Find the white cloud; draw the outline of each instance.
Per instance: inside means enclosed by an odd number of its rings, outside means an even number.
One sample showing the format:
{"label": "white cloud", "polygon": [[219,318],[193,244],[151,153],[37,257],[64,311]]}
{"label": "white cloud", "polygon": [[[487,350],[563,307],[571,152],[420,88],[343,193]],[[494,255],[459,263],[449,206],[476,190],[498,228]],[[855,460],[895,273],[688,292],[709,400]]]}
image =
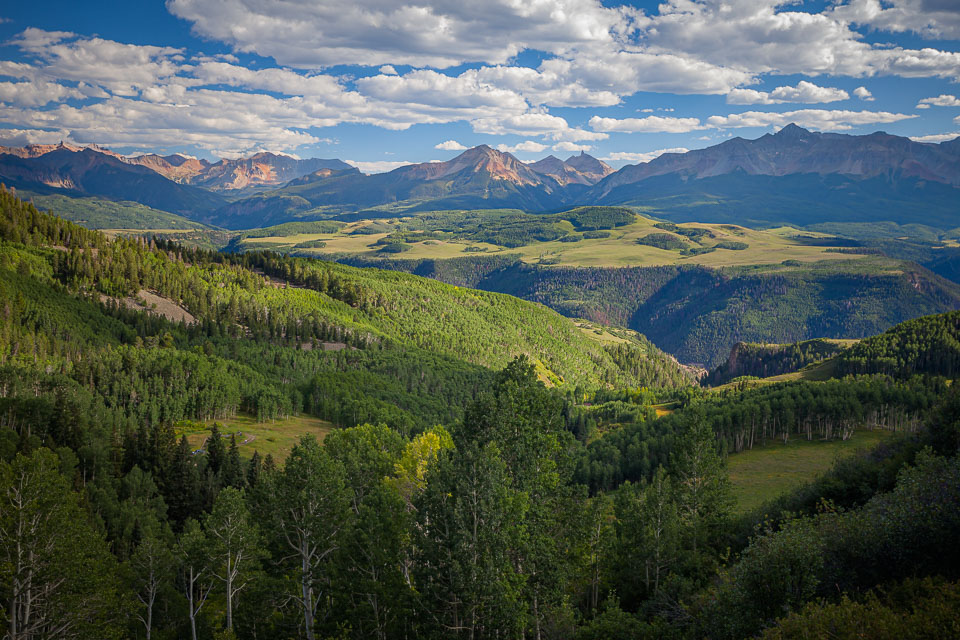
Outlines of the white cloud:
{"label": "white cloud", "polygon": [[676,148],[661,149],[648,152],[614,152],[601,159],[606,162],[617,163],[623,162],[635,164],[648,162],[664,154],[671,153],[681,154],[686,153],[690,150],[681,146]]}
{"label": "white cloud", "polygon": [[805,127],[823,131],[847,130],[858,125],[889,123],[917,117],[913,115],[883,112],[835,110],[805,109],[786,112],[762,112],[752,111],[724,116],[715,115],[708,118],[706,122],[710,127],[721,128],[766,127],[782,127],[792,123]]}
{"label": "white cloud", "polygon": [[684,133],[705,128],[697,118],[681,118],[654,116],[620,119],[593,116],[589,121],[589,125],[596,131],[611,132],[618,132],[669,133]]}
{"label": "white cloud", "polygon": [[516,2],[509,0],[491,0],[481,5],[444,1],[424,1],[413,4],[358,0],[348,5],[325,2],[293,2],[280,4],[266,0],[168,0],[167,7],[175,15],[189,21],[197,33],[232,44],[238,50],[272,57],[283,65],[315,69],[336,64],[405,64],[443,68],[470,61],[503,64],[527,48],[557,53],[576,46],[614,44],[615,38],[628,32],[639,12],[628,8],[606,8],[594,0],[556,0],[549,2]]}
{"label": "white cloud", "polygon": [[498,144],[496,148],[501,152],[510,153],[525,152],[538,153],[544,151],[549,146],[533,141],[528,140],[509,147],[507,144]]}
{"label": "white cloud", "polygon": [[343,161],[359,169],[362,173],[369,174],[383,173],[388,172],[403,166],[415,164],[409,161],[356,161],[347,159]]}
{"label": "white cloud", "polygon": [[[867,42],[849,24],[851,17],[843,12],[829,10],[819,13],[791,9],[800,3],[783,0],[668,0],[659,5],[657,14],[641,27],[640,40],[650,53],[667,53],[705,60],[725,69],[740,69],[752,74],[791,74],[848,76],[899,75],[909,77],[936,77],[957,79],[960,74],[960,53],[927,48],[916,50]],[[915,2],[948,4],[953,0],[909,0]],[[866,3],[877,4],[877,0],[862,0]],[[744,86],[745,81],[732,86]]]}
{"label": "white cloud", "polygon": [[86,95],[77,89],[66,87],[60,84],[37,79],[32,81],[22,82],[0,82],[0,102],[27,107],[37,107],[44,106],[52,102],[60,102],[69,98],[83,99]]}
{"label": "white cloud", "polygon": [[494,135],[506,135],[543,136],[556,141],[602,140],[608,138],[607,134],[570,127],[564,118],[541,112],[532,112],[504,118],[486,118],[474,120],[471,124],[474,130],[478,133]]}
{"label": "white cloud", "polygon": [[692,56],[667,52],[655,53],[632,48],[628,50],[600,50],[585,52],[578,52],[572,58],[554,58],[544,61],[540,67],[541,71],[548,72],[592,90],[609,90],[621,95],[628,95],[641,91],[687,94],[725,94],[734,87],[754,81],[754,74],[748,71],[726,67],[702,60]]}
{"label": "white cloud", "polygon": [[882,3],[877,0],[850,0],[832,10],[832,14],[836,17],[854,23],[889,32],[899,32],[912,31],[924,37],[954,39],[960,38],[960,8],[954,0],[886,0]]}
{"label": "white cloud", "polygon": [[874,101],[875,99],[870,91],[864,86],[861,86],[856,88],[853,92],[856,97],[864,101]]}
{"label": "white cloud", "polygon": [[139,89],[167,81],[178,73],[180,66],[176,58],[182,56],[182,50],[176,48],[125,44],[99,38],[73,39],[76,35],[66,32],[47,32],[30,27],[9,43],[47,63],[45,72],[55,74],[56,79],[79,81],[102,87],[117,95],[135,96]]}
{"label": "white cloud", "polygon": [[917,105],[917,108],[929,108],[930,106],[949,107],[956,107],[960,106],[960,99],[953,95],[943,94],[939,96],[921,99]]}
{"label": "white cloud", "polygon": [[499,111],[524,111],[528,108],[525,100],[518,93],[479,82],[475,73],[465,73],[458,76],[450,76],[431,70],[416,70],[401,76],[380,75],[358,79],[355,84],[365,96],[386,101],[454,108],[475,108],[479,107],[494,108]]}
{"label": "white cloud", "polygon": [[40,50],[53,44],[69,38],[74,38],[76,34],[64,31],[47,31],[40,29],[31,27],[26,29],[14,38],[10,40],[8,44],[28,50]]}
{"label": "white cloud", "polygon": [[380,74],[387,75],[399,75],[395,68],[391,65],[383,65],[378,70]]}
{"label": "white cloud", "polygon": [[554,151],[573,152],[584,152],[592,150],[592,145],[582,144],[578,144],[566,141],[556,143],[552,148]]}
{"label": "white cloud", "polygon": [[456,151],[465,150],[469,148],[454,140],[448,140],[437,144],[434,148],[439,150]]}
{"label": "white cloud", "polygon": [[935,134],[920,136],[913,136],[909,138],[915,142],[928,143],[938,143],[951,140],[960,137],[960,131],[957,132],[940,134]]}
{"label": "white cloud", "polygon": [[770,92],[765,92],[748,89],[734,89],[727,96],[727,103],[732,104],[770,104],[793,103],[826,103],[849,99],[849,94],[841,89],[822,87],[807,81],[801,81],[794,87],[784,86],[778,87]]}
{"label": "white cloud", "polygon": [[21,147],[30,144],[56,144],[62,141],[66,143],[74,143],[67,130],[53,130],[53,131],[34,129],[0,129],[0,145],[5,146]]}

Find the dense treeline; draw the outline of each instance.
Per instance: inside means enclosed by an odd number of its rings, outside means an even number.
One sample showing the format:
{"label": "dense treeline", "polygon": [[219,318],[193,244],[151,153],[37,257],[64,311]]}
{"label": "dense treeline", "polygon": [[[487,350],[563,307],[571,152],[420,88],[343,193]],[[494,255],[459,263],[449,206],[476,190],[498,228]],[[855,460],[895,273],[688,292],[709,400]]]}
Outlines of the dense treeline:
{"label": "dense treeline", "polygon": [[762,378],[798,371],[808,365],[835,356],[846,348],[845,344],[823,339],[815,339],[784,345],[778,344],[772,345],[762,344],[740,343],[734,346],[725,362],[713,370],[701,380],[702,385],[712,387],[724,384],[738,377],[747,376]]}
{"label": "dense treeline", "polygon": [[735,453],[775,441],[796,437],[812,440],[847,439],[857,428],[880,428],[912,433],[920,428],[924,416],[948,388],[946,380],[939,378],[915,378],[902,382],[882,376],[814,383],[799,381],[704,396],[669,415],[652,421],[650,412],[641,413],[639,421],[627,424],[588,445],[577,469],[577,479],[595,491],[614,489],[625,481],[637,481],[651,476],[658,466],[667,463],[676,437],[698,424],[707,424],[715,435],[718,449],[724,452]]}
{"label": "dense treeline", "polygon": [[838,362],[839,373],[881,373],[898,377],[908,376],[917,373],[926,373],[954,378],[960,371],[960,312],[954,312],[920,318],[900,324],[884,333],[862,341],[841,356]]}

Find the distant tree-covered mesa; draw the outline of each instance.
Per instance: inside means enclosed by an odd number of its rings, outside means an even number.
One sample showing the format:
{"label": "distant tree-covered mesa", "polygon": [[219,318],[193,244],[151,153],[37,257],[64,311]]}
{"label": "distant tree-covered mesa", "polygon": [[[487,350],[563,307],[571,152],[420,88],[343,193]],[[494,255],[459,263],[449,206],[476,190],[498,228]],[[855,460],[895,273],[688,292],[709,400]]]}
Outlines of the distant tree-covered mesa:
{"label": "distant tree-covered mesa", "polygon": [[[926,350],[940,347],[942,331],[911,330],[909,369],[716,393],[697,388],[650,343],[627,332],[602,332],[608,348],[588,337],[595,332],[528,303],[399,274],[306,262],[265,253],[227,256],[149,241],[109,240],[0,194],[0,624],[10,640],[66,638],[237,639],[393,638],[538,639],[805,637],[807,626],[860,631],[887,620],[898,633],[909,624],[954,636],[960,561],[955,541],[960,535],[960,392]],[[841,438],[862,427],[899,431],[881,449],[838,463],[827,475],[748,516],[735,517],[724,460],[737,451],[794,438]],[[242,412],[264,423],[301,412],[330,420],[334,427],[322,442],[305,435],[283,456],[248,454],[243,441],[219,424]],[[879,367],[901,347],[883,338],[862,356],[863,367]],[[204,442],[189,441],[184,430],[200,427]],[[654,405],[672,407],[672,414],[657,419]]]}

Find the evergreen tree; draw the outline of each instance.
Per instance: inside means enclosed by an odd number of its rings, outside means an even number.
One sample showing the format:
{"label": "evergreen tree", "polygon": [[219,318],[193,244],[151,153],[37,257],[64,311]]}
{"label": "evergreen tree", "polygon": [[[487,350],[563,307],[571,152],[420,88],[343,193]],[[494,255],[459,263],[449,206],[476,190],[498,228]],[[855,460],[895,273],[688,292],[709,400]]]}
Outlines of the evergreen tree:
{"label": "evergreen tree", "polygon": [[210,430],[210,434],[207,438],[206,442],[207,462],[207,467],[211,470],[214,475],[219,475],[221,469],[226,461],[226,451],[218,425],[215,423]]}

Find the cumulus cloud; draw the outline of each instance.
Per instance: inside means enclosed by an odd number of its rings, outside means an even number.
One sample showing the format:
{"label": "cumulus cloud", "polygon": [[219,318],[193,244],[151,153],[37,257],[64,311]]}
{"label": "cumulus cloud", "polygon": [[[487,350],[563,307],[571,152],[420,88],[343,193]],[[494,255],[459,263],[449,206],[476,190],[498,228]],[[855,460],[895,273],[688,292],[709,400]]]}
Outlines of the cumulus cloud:
{"label": "cumulus cloud", "polygon": [[933,134],[921,136],[913,136],[909,138],[915,142],[928,143],[938,143],[953,140],[960,137],[960,131],[957,132],[940,134]]}
{"label": "cumulus cloud", "polygon": [[538,153],[544,151],[549,146],[533,141],[528,140],[509,147],[507,144],[498,144],[496,148],[502,152],[510,153],[525,152]]}
{"label": "cumulus cloud", "polygon": [[504,135],[543,136],[556,141],[563,141],[602,140],[607,138],[609,134],[570,127],[564,118],[541,112],[532,112],[501,118],[487,118],[474,120],[471,124],[474,130],[478,133],[497,135]]}
{"label": "cumulus cloud", "polygon": [[0,146],[7,146],[20,147],[32,144],[56,144],[60,142],[71,143],[76,143],[70,137],[69,132],[65,130],[16,129],[0,129]]}
{"label": "cumulus cloud", "polygon": [[457,151],[466,150],[468,147],[454,140],[448,140],[443,142],[439,143],[434,147],[435,149],[451,151]]}
{"label": "cumulus cloud", "polygon": [[395,68],[391,65],[383,65],[378,70],[380,74],[387,75],[399,75]]}
{"label": "cumulus cloud", "polygon": [[884,112],[835,110],[806,109],[786,112],[764,112],[752,111],[724,116],[715,115],[708,118],[706,122],[710,127],[720,128],[767,127],[782,127],[792,123],[805,127],[823,131],[849,130],[854,126],[872,124],[890,123],[918,117],[914,115]]}
{"label": "cumulus cloud", "polygon": [[506,0],[492,0],[481,5],[453,2],[384,3],[378,0],[357,0],[348,7],[335,3],[313,2],[278,3],[267,0],[168,0],[167,7],[175,15],[191,22],[196,33],[232,44],[238,50],[273,57],[282,65],[315,68],[338,64],[382,65],[398,63],[443,68],[471,61],[502,64],[526,49],[559,52],[574,46],[613,44],[615,38],[630,31],[640,12],[629,8],[606,8],[594,0],[562,0],[523,3]]}
{"label": "cumulus cloud", "polygon": [[360,170],[362,173],[369,174],[383,173],[391,171],[400,167],[410,165],[415,163],[408,161],[356,161],[347,159],[343,161]]}
{"label": "cumulus cloud", "polygon": [[[260,149],[289,150],[300,144],[313,144],[320,140],[306,129],[335,126],[343,122],[364,123],[395,130],[406,129],[413,125],[462,121],[504,122],[530,111],[530,104],[518,93],[481,82],[474,73],[451,76],[424,69],[401,76],[381,74],[356,81],[356,90],[347,89],[340,78],[282,68],[253,69],[222,59],[196,55],[188,65],[179,49],[131,45],[94,38],[84,39],[65,33],[51,34],[33,29],[15,41],[35,63],[0,61],[0,74],[31,81],[0,83],[0,103],[6,103],[0,115],[11,126],[44,128],[57,125],[56,118],[63,117],[79,138],[95,142],[141,146],[167,144],[171,140],[226,154]],[[596,133],[573,131],[561,117],[549,128],[534,135],[549,135],[554,139],[596,139]],[[103,102],[33,113],[28,109],[67,99],[93,98]]]}
{"label": "cumulus cloud", "polygon": [[684,133],[705,128],[697,118],[683,118],[652,116],[641,118],[631,118],[621,119],[593,116],[589,121],[589,125],[596,131],[608,132],[679,133]]}
{"label": "cumulus cloud", "polygon": [[956,107],[960,106],[960,99],[953,95],[943,94],[939,96],[921,99],[915,108],[924,109],[930,108],[930,106],[949,107]]}
{"label": "cumulus cloud", "polygon": [[0,82],[0,102],[27,107],[37,107],[44,106],[52,102],[60,102],[69,98],[83,99],[86,95],[78,89],[67,87],[57,83],[48,82],[39,80],[20,82]]}
{"label": "cumulus cloud", "polygon": [[771,104],[794,103],[827,103],[849,99],[849,94],[841,89],[822,87],[810,82],[800,81],[795,87],[781,86],[769,92],[765,92],[749,89],[735,89],[727,94],[727,103],[732,104]]}
{"label": "cumulus cloud", "polygon": [[601,159],[606,162],[615,163],[622,163],[624,162],[634,164],[650,162],[652,160],[664,154],[673,153],[681,154],[686,153],[690,150],[681,146],[676,148],[660,149],[647,152],[614,152]]}
{"label": "cumulus cloud", "polygon": [[[830,10],[819,13],[791,10],[797,3],[780,0],[670,0],[660,5],[658,11],[643,28],[641,38],[650,51],[687,55],[725,67],[748,70],[754,74],[773,73],[784,74],[868,76],[886,74],[919,77],[957,78],[960,73],[960,54],[929,48],[915,50],[866,42],[850,25],[853,14]],[[910,0],[916,2],[943,2],[947,0]],[[862,0],[875,5],[877,0]]]}
{"label": "cumulus cloud", "polygon": [[887,0],[882,3],[877,0],[851,0],[834,8],[831,14],[836,18],[886,32],[914,32],[924,37],[953,39],[960,38],[960,6],[953,0]]}
{"label": "cumulus cloud", "polygon": [[566,141],[556,143],[552,148],[555,151],[570,152],[574,152],[576,153],[589,151],[592,149],[592,145],[582,144],[578,144]]}
{"label": "cumulus cloud", "polygon": [[856,88],[853,92],[856,97],[864,101],[874,101],[875,99],[870,91],[864,86],[861,86]]}

